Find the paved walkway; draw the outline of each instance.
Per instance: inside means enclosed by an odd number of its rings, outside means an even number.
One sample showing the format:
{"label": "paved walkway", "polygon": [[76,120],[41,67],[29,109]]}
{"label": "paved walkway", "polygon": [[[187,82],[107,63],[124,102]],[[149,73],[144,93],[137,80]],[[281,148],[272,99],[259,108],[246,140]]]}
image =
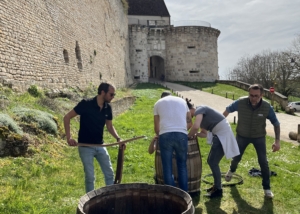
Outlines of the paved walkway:
{"label": "paved walkway", "polygon": [[[233,102],[233,100],[206,92],[198,90],[185,86],[173,83],[167,82],[157,82],[161,84],[174,91],[174,93],[178,93],[178,96],[191,99],[191,103],[195,106],[202,105],[206,105],[211,107],[217,110],[222,113],[223,113],[225,109],[229,104]],[[300,117],[290,115],[281,113],[276,113],[278,119],[281,125],[281,140],[288,142],[292,142],[298,145],[297,141],[291,140],[289,138],[289,131],[298,132],[298,124],[300,124]],[[275,137],[274,132],[273,126],[268,119],[267,122],[267,127],[266,129],[269,136]],[[237,123],[237,112],[229,114],[227,118],[230,123],[234,123],[234,118]]]}

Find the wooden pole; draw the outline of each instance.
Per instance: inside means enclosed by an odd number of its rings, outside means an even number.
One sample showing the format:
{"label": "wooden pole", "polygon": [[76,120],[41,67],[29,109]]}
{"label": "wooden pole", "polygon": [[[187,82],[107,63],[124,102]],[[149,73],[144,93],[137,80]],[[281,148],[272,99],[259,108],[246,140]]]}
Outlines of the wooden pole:
{"label": "wooden pole", "polygon": [[98,144],[91,144],[81,143],[77,143],[77,146],[81,146],[94,147],[107,147],[111,146],[118,145],[126,143],[131,142],[138,139],[144,138],[147,136],[139,136],[137,137],[131,138],[129,139],[114,143]]}
{"label": "wooden pole", "polygon": [[298,124],[298,133],[297,140],[299,144],[300,142],[300,124]]}
{"label": "wooden pole", "polygon": [[271,106],[275,107],[274,106],[274,94],[272,92],[271,97]]}
{"label": "wooden pole", "polygon": [[234,116],[234,124],[236,124],[236,116]]}
{"label": "wooden pole", "polygon": [[114,184],[120,184],[122,179],[123,166],[124,160],[124,154],[125,146],[123,145],[119,147],[117,162],[116,172],[115,177]]}

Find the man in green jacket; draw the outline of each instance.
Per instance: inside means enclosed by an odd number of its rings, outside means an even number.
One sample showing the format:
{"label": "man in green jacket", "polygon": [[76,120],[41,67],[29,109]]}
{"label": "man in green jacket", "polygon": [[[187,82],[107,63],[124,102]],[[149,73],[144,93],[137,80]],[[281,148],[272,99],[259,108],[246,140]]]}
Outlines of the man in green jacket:
{"label": "man in green jacket", "polygon": [[228,114],[237,111],[238,113],[238,121],[236,131],[236,138],[239,146],[240,154],[232,159],[229,171],[227,173],[225,176],[225,181],[230,181],[237,168],[239,162],[241,161],[243,153],[249,144],[252,143],[256,151],[258,159],[259,164],[261,168],[262,178],[262,184],[264,191],[265,197],[273,198],[274,196],[271,190],[270,183],[270,172],[266,152],[266,119],[269,119],[274,127],[275,137],[275,141],[272,146],[273,153],[280,150],[280,124],[272,107],[270,104],[262,99],[263,93],[263,87],[258,84],[254,84],[249,87],[249,97],[243,97],[235,101],[227,107],[223,114],[226,118]]}

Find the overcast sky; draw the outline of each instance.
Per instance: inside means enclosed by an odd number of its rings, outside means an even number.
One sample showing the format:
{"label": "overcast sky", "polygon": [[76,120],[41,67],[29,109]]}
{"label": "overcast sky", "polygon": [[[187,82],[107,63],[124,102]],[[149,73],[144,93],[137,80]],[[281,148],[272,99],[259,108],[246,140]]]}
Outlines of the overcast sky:
{"label": "overcast sky", "polygon": [[284,50],[291,46],[292,41],[300,32],[300,0],[164,0],[166,4],[172,20],[171,24],[176,23],[172,21],[187,20],[199,20],[209,22],[212,27],[221,31],[218,41],[219,74],[221,79],[225,79],[227,71],[235,66],[237,62],[241,57],[260,53],[264,50]]}

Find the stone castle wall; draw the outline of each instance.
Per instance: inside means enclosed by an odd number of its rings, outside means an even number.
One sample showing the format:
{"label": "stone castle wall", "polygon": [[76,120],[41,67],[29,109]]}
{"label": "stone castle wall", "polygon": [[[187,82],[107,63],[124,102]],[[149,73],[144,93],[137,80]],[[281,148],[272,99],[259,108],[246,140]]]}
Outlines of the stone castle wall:
{"label": "stone castle wall", "polygon": [[[150,28],[146,26],[138,25],[130,25],[129,28],[130,48],[131,66],[135,75],[139,77],[139,81],[144,82],[148,82],[148,77],[158,78],[162,75],[165,75],[165,80],[170,81],[206,82],[212,82],[219,79],[218,70],[218,59],[217,42],[220,31],[216,29],[208,27],[192,26],[176,27],[170,26],[166,26],[158,28]],[[149,60],[151,56],[151,61]]]}
{"label": "stone castle wall", "polygon": [[17,90],[25,90],[32,84],[47,88],[53,88],[60,89],[70,86],[83,88],[91,83],[97,85],[103,81],[108,81],[113,83],[118,87],[123,87],[132,83],[133,75],[130,68],[128,38],[128,24],[127,17],[120,0],[107,0],[103,1],[91,0],[76,0],[72,1],[68,0],[0,0],[0,79],[2,83],[11,85]]}
{"label": "stone castle wall", "polygon": [[218,62],[217,41],[220,31],[216,29],[208,27],[192,26],[186,27],[170,27],[166,29],[166,44],[167,56],[165,68],[166,70],[166,80],[175,81],[202,82],[212,82],[219,79],[218,72]]}
{"label": "stone castle wall", "polygon": [[129,35],[130,58],[131,67],[134,78],[138,80],[136,81],[147,82],[148,80],[148,64],[147,45],[148,47],[147,40],[148,28],[143,27],[139,26],[135,26],[133,27],[129,27],[130,34]]}

